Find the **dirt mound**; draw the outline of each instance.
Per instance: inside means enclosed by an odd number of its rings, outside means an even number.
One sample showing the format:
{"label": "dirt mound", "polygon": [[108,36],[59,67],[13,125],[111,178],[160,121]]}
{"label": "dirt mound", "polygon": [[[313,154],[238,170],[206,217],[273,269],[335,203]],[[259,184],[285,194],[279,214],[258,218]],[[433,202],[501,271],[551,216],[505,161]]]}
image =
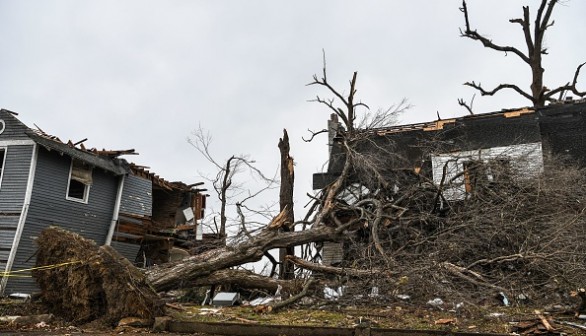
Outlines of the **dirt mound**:
{"label": "dirt mound", "polygon": [[110,246],[98,246],[92,241],[75,234],[56,227],[50,227],[42,232],[38,239],[37,267],[65,264],[59,267],[35,270],[33,274],[41,290],[41,298],[53,313],[73,322],[80,323],[91,321],[100,318],[113,322],[128,316],[150,319],[163,314],[163,304],[158,296],[148,283],[142,273]]}

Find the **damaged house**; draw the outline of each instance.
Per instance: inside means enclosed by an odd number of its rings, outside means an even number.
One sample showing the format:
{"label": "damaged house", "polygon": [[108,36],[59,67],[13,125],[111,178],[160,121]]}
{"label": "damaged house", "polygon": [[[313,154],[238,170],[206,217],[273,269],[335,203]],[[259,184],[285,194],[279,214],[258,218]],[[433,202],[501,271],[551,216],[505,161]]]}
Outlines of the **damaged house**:
{"label": "damaged house", "polygon": [[[489,186],[512,176],[527,177],[538,175],[544,168],[544,159],[550,156],[571,158],[582,165],[586,164],[586,101],[575,101],[569,100],[537,109],[529,108],[506,110],[490,113],[473,115],[416,124],[361,130],[355,142],[355,151],[368,156],[383,168],[382,173],[390,184],[389,189],[398,194],[412,183],[428,181],[441,190],[433,207],[440,209],[448,203],[455,203],[464,201],[473,195],[479,185]],[[346,156],[340,145],[339,136],[343,130],[334,114],[328,124],[330,152],[329,164],[326,172],[313,175],[313,189],[322,189],[334,181],[342,172]],[[363,180],[351,175],[340,198],[349,203],[357,201],[361,195],[376,191]],[[322,258],[325,264],[336,264],[345,258],[345,249],[341,243],[324,243]]]}
{"label": "damaged house", "polygon": [[1,274],[0,295],[18,292],[31,293],[37,288],[34,280],[17,271],[33,268],[35,264],[35,239],[45,227],[58,226],[94,240],[98,245],[111,245],[132,262],[140,266],[161,263],[189,253],[176,247],[192,248],[203,240],[200,221],[204,213],[206,196],[202,192],[206,190],[196,188],[203,183],[189,185],[179,182],[170,182],[150,172],[146,168],[132,164],[119,156],[133,154],[135,150],[115,151],[85,149],[83,141],[76,143],[66,143],[37,129],[31,129],[18,120],[15,113],[2,109],[0,113],[0,268]]}

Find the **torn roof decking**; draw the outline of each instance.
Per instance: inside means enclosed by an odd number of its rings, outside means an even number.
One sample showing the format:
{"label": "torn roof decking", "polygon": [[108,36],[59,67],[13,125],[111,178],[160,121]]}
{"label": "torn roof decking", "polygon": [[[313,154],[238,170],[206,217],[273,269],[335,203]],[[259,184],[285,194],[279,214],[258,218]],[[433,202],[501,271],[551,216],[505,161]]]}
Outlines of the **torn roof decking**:
{"label": "torn roof decking", "polygon": [[192,185],[187,185],[182,182],[170,182],[162,178],[154,173],[149,171],[146,167],[141,166],[130,163],[129,168],[132,171],[133,175],[137,176],[151,180],[153,184],[164,189],[169,190],[175,190],[188,191],[192,190],[193,185],[194,186],[203,184],[203,182]]}
{"label": "torn roof decking", "polygon": [[[356,130],[359,137],[355,144],[358,152],[369,153],[375,157],[381,157],[392,155],[393,159],[387,162],[385,169],[391,171],[409,170],[416,166],[422,165],[429,159],[428,154],[432,152],[449,152],[476,149],[489,148],[506,144],[540,142],[539,128],[534,109],[525,107],[518,109],[511,109],[488,113],[471,115],[420,123],[379,128]],[[314,189],[320,189],[335,179],[342,170],[345,157],[343,149],[334,142],[329,159],[327,172],[314,174]],[[343,135],[343,129],[337,136]]]}
{"label": "torn roof decking", "polygon": [[107,157],[103,157],[90,152],[78,149],[60,141],[55,137],[50,137],[38,132],[32,131],[32,130],[26,133],[32,140],[49,150],[54,150],[62,154],[65,154],[73,158],[87,163],[92,166],[100,168],[117,175],[127,174],[129,171],[128,164],[125,160],[116,158],[115,160]]}
{"label": "torn roof decking", "polygon": [[527,107],[517,109],[511,109],[494,112],[464,116],[460,117],[444,119],[439,119],[435,121],[411,124],[400,125],[381,128],[377,128],[368,130],[358,130],[368,135],[370,133],[378,135],[383,135],[413,131],[434,131],[443,130],[448,125],[453,125],[464,122],[478,119],[501,118],[512,118],[535,113],[534,109]]}
{"label": "torn roof decking", "polygon": [[[124,150],[108,150],[86,149],[82,143],[75,144],[71,141],[65,143],[55,136],[50,135],[39,129],[36,130],[30,129],[25,133],[35,142],[49,150],[54,150],[60,153],[85,162],[94,167],[100,168],[117,175],[121,175],[130,174],[151,180],[154,185],[167,190],[190,191],[193,186],[203,184],[203,182],[192,185],[187,185],[182,182],[170,182],[150,171],[145,167],[137,165],[119,157],[122,155],[137,155],[134,149]],[[75,146],[79,144],[81,148]]]}

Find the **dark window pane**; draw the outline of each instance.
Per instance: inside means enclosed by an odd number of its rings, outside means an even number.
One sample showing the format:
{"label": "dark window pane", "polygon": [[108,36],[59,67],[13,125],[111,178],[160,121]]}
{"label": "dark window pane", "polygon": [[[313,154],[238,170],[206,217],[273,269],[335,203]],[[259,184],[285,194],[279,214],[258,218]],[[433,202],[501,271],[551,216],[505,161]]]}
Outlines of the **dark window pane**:
{"label": "dark window pane", "polygon": [[77,199],[84,200],[84,197],[86,185],[78,181],[71,179],[70,181],[68,193],[68,197]]}

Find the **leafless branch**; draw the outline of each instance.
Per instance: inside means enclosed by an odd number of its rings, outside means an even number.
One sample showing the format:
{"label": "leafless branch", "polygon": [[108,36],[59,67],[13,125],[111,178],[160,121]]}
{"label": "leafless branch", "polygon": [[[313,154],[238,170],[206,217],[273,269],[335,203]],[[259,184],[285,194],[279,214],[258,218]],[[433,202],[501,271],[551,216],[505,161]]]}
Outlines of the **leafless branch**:
{"label": "leafless branch", "polygon": [[550,101],[554,101],[553,96],[557,94],[563,95],[564,93],[569,91],[578,96],[582,97],[586,96],[586,91],[578,91],[577,86],[578,78],[582,67],[586,64],[586,62],[580,64],[577,68],[574,74],[573,81],[548,92],[545,95],[545,99]]}
{"label": "leafless branch", "polygon": [[[536,16],[532,35],[529,6],[524,6],[522,18],[509,19],[509,23],[519,24],[522,29],[527,51],[525,54],[517,48],[512,46],[504,46],[496,44],[476,31],[470,28],[469,14],[466,2],[463,0],[462,7],[459,9],[463,12],[465,21],[465,31],[460,30],[461,36],[479,41],[487,48],[507,53],[511,52],[515,54],[528,64],[531,70],[532,79],[530,87],[530,94],[513,84],[502,84],[493,90],[489,91],[484,90],[473,82],[465,84],[479,90],[482,95],[492,95],[505,88],[512,89],[525,98],[530,100],[535,107],[543,107],[546,101],[553,101],[553,96],[559,93],[560,95],[567,91],[571,91],[581,96],[575,85],[566,84],[550,91],[543,83],[543,74],[545,70],[542,66],[542,56],[548,54],[547,50],[543,45],[544,37],[547,29],[555,24],[551,18],[555,5],[560,1],[556,0],[541,0]],[[461,100],[459,100],[460,105],[465,106]]]}
{"label": "leafless branch", "polygon": [[458,99],[458,103],[459,105],[464,107],[468,111],[470,115],[474,115],[473,110],[473,106],[474,100],[476,95],[474,94],[469,105],[461,98]]}
{"label": "leafless branch", "polygon": [[494,50],[501,51],[506,53],[511,52],[515,54],[528,64],[530,63],[529,57],[515,47],[498,45],[494,43],[489,39],[480,34],[475,30],[471,30],[470,26],[467,6],[465,0],[464,0],[462,6],[460,10],[464,13],[466,29],[464,31],[460,30],[461,36],[475,40],[479,41],[486,47]]}
{"label": "leafless branch", "polygon": [[473,81],[474,82],[468,82],[464,83],[465,86],[469,86],[476,89],[477,90],[484,96],[491,96],[503,89],[511,89],[515,91],[524,97],[530,100],[533,100],[532,96],[521,89],[516,85],[512,84],[501,84],[499,85],[495,88],[489,91],[486,91],[486,90],[482,88],[481,83],[477,84]]}
{"label": "leafless branch", "polygon": [[[316,75],[313,76],[313,81],[306,85],[317,85],[326,87],[329,92],[334,95],[335,98],[325,100],[318,96],[312,101],[320,103],[326,106],[331,110],[342,120],[344,125],[349,133],[353,133],[355,127],[354,123],[356,118],[356,108],[361,107],[368,109],[367,105],[361,102],[355,102],[357,76],[357,72],[354,72],[351,80],[350,81],[350,90],[347,97],[346,97],[332,86],[330,84],[327,79],[326,63],[325,58],[325,50],[323,53],[323,74],[321,78]],[[336,99],[341,102],[344,107],[343,109],[335,106],[334,104]]]}
{"label": "leafless branch", "polygon": [[329,130],[325,129],[315,132],[308,129],[308,133],[309,132],[311,133],[311,137],[308,139],[306,139],[302,137],[302,140],[305,142],[311,142],[314,138],[315,136],[323,133],[327,133],[328,131]]}

